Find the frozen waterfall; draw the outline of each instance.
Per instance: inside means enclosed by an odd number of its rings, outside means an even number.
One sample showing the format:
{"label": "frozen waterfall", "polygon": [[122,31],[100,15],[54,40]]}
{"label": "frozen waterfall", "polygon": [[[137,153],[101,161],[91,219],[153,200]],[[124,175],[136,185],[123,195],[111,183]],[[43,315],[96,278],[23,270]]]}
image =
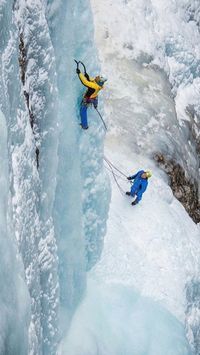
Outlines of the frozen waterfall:
{"label": "frozen waterfall", "polygon": [[[192,220],[185,209],[192,206],[190,215],[199,218],[199,117],[200,52],[199,1],[193,0],[149,0],[0,0],[0,168],[0,251],[0,272],[2,285],[0,293],[0,355],[200,355],[199,331],[200,327],[200,263],[199,259],[200,233],[199,225]],[[80,127],[79,105],[85,89],[77,78],[74,58],[83,61],[90,75],[104,74],[109,78],[99,97],[99,109],[108,126],[107,135],[97,112],[92,108],[88,109],[89,130],[83,131]],[[115,175],[121,191],[104,160],[104,155],[127,176],[141,169],[152,169],[153,175],[140,204],[132,207],[130,198],[123,193],[130,188],[129,182],[119,172]],[[185,190],[189,194],[183,199]]]}
{"label": "frozen waterfall", "polygon": [[[105,233],[109,198],[109,181],[103,167],[103,145],[104,131],[96,116],[91,124],[90,133],[86,136],[82,135],[79,126],[78,98],[82,92],[81,84],[77,80],[73,58],[78,56],[85,60],[95,49],[93,42],[93,27],[88,2],[83,1],[76,5],[71,1],[58,3],[57,1],[17,1],[0,2],[1,22],[1,36],[3,40],[1,48],[1,108],[5,118],[1,123],[4,128],[2,139],[8,131],[8,137],[3,142],[2,157],[7,156],[8,172],[2,170],[8,192],[3,198],[8,204],[7,215],[4,210],[5,227],[9,232],[9,238],[14,241],[17,252],[16,263],[20,267],[14,269],[15,274],[10,271],[10,276],[17,280],[21,276],[23,289],[19,290],[13,285],[13,291],[16,295],[16,304],[23,310],[21,319],[22,327],[18,327],[18,308],[8,304],[12,318],[16,320],[16,330],[15,341],[20,347],[19,354],[55,354],[59,340],[68,327],[75,308],[83,296],[86,285],[86,272],[100,257]],[[2,331],[1,354],[16,354],[18,347],[13,348],[12,341],[6,333],[6,328],[10,326],[5,323]],[[95,54],[92,61],[86,62],[89,71],[98,71],[97,58]],[[87,28],[83,38],[80,26]],[[83,46],[90,40],[90,47],[88,50]],[[17,295],[19,291],[24,297],[20,301]],[[23,350],[20,338],[25,337]],[[12,253],[11,247],[7,244],[8,252]],[[6,239],[2,236],[2,243]]]}

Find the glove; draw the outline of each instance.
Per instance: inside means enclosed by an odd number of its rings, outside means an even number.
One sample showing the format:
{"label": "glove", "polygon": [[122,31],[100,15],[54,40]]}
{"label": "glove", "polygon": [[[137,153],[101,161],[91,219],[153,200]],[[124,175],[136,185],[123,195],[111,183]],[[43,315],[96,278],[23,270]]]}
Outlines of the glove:
{"label": "glove", "polygon": [[131,177],[127,177],[127,180],[132,180],[132,178]]}
{"label": "glove", "polygon": [[81,74],[79,73],[81,72],[79,68],[77,68],[76,71],[77,74]]}
{"label": "glove", "polygon": [[98,105],[96,104],[94,104],[94,108],[97,109]]}

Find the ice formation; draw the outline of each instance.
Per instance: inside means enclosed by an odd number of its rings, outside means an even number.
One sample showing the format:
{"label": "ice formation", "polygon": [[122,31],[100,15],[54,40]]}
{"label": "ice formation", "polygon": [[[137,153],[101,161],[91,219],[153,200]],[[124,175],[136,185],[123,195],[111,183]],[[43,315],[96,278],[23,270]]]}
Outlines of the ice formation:
{"label": "ice formation", "polygon": [[[152,157],[160,152],[167,158],[179,162],[188,177],[197,187],[199,180],[199,83],[200,65],[199,2],[194,0],[167,0],[164,5],[160,0],[90,0],[8,0],[0,0],[0,150],[1,154],[0,201],[0,240],[1,246],[0,271],[2,287],[0,293],[0,354],[5,355],[98,355],[187,355],[200,353],[199,332],[200,320],[199,313],[200,301],[199,280],[200,266],[198,254],[200,246],[199,229],[173,195],[166,174],[160,170]],[[104,153],[105,130],[95,110],[89,109],[89,131],[82,131],[79,125],[79,104],[84,90],[76,76],[74,58],[82,60],[93,76],[102,70],[108,78],[105,92],[101,94],[99,108],[109,126]],[[153,169],[153,177],[141,203],[133,209],[130,198],[120,194],[115,181],[110,182],[103,159],[104,154],[127,175],[141,168]],[[129,189],[128,181],[118,178],[123,190]],[[111,191],[112,197],[108,215]]]}

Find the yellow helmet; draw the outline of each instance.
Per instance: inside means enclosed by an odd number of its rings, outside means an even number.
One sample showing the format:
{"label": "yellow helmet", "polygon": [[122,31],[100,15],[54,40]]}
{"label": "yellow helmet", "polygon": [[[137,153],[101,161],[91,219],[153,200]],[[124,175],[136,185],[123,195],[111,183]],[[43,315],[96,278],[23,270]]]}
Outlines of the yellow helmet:
{"label": "yellow helmet", "polygon": [[150,178],[152,176],[152,172],[151,171],[147,171],[145,172],[148,178]]}

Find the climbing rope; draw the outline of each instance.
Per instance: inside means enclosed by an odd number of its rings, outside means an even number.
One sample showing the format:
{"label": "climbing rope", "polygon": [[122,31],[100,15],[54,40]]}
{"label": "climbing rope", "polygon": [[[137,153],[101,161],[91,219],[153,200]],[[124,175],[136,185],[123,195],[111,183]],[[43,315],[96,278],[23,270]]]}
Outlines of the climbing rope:
{"label": "climbing rope", "polygon": [[103,120],[102,116],[96,107],[95,109],[97,112],[100,118],[101,119],[105,129],[105,131],[107,131],[107,127],[104,120]]}
{"label": "climbing rope", "polygon": [[120,185],[117,180],[116,175],[113,170],[112,166],[108,163],[109,162],[105,160],[108,165],[110,169],[110,171],[112,174],[115,182],[118,187],[119,190],[122,195],[126,194],[125,193],[125,192]]}
{"label": "climbing rope", "polygon": [[[125,179],[121,176],[115,173],[114,174],[115,176],[120,179],[127,182],[127,179]],[[112,172],[110,168],[104,164],[104,166],[108,171]]]}
{"label": "climbing rope", "polygon": [[120,170],[111,162],[110,162],[108,158],[106,158],[105,154],[104,156],[104,160],[116,170],[127,179],[127,176]]}

